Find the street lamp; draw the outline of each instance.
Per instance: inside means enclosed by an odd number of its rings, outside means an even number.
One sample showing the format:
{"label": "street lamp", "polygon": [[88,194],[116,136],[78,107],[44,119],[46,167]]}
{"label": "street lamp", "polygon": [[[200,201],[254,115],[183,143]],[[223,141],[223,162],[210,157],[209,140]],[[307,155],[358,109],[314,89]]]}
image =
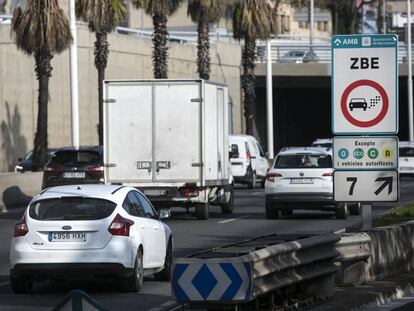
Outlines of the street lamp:
{"label": "street lamp", "polygon": [[73,41],[70,47],[70,84],[71,106],[71,114],[72,146],[77,149],[79,148],[79,118],[78,95],[78,72],[77,49],[77,32],[76,27],[75,4],[75,0],[69,0],[69,12],[70,28]]}
{"label": "street lamp", "polygon": [[408,60],[408,79],[407,83],[408,91],[408,105],[409,139],[410,141],[414,141],[414,131],[413,108],[413,87],[412,74],[412,70],[411,41],[411,0],[407,0],[407,36],[408,48],[407,46]]}

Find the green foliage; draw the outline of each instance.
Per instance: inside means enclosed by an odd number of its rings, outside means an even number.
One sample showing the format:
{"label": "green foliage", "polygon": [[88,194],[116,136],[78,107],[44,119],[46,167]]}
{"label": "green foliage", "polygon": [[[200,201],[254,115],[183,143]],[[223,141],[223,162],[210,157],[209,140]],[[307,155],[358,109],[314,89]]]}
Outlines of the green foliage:
{"label": "green foliage", "polygon": [[187,14],[191,17],[192,21],[197,22],[200,17],[200,13],[203,12],[203,17],[207,23],[211,23],[218,22],[223,12],[224,8],[223,1],[221,0],[189,0],[188,5]]}
{"label": "green foliage", "polygon": [[183,1],[184,0],[131,0],[131,3],[137,8],[143,8],[148,15],[162,15],[169,16],[173,14],[179,7]]}
{"label": "green foliage", "polygon": [[52,54],[61,52],[68,48],[72,40],[68,19],[63,11],[59,6],[57,0],[29,0],[25,11],[18,7],[14,10],[12,22],[12,31],[18,48],[30,55],[39,50],[47,50]]}
{"label": "green foliage", "polygon": [[374,226],[385,226],[399,223],[414,220],[414,202],[411,202],[404,205],[397,207],[394,208],[390,210],[385,214],[384,214],[377,218],[373,220]]}
{"label": "green foliage", "polygon": [[274,11],[267,1],[259,0],[240,0],[234,5],[233,20],[233,36],[237,39],[242,39],[246,37],[253,39],[261,39],[266,40],[275,30],[275,24]]}
{"label": "green foliage", "polygon": [[121,0],[76,0],[76,16],[80,19],[88,23],[92,31],[109,33],[116,27],[120,20],[125,16],[126,10]]}

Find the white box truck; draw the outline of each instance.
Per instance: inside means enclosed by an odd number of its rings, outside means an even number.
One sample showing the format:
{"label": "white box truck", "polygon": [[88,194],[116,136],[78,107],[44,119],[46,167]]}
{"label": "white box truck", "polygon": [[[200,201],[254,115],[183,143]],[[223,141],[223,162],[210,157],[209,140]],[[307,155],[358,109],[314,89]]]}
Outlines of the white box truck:
{"label": "white box truck", "polygon": [[201,80],[106,80],[104,84],[104,171],[106,183],[129,185],[141,190],[152,202],[156,208],[174,207],[194,207],[197,219],[208,219],[210,205],[220,205],[223,213],[233,213],[233,182],[229,167],[228,131],[228,88],[224,84]]}

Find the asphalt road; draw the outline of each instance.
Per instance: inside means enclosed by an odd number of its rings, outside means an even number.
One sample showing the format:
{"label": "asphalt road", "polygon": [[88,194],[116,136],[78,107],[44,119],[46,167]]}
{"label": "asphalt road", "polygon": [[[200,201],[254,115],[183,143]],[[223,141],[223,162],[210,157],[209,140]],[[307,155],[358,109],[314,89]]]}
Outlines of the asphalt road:
{"label": "asphalt road", "polygon": [[[195,252],[262,235],[274,233],[284,234],[303,233],[333,232],[351,225],[357,225],[360,221],[360,216],[350,216],[345,220],[338,220],[334,218],[333,213],[297,211],[291,216],[287,216],[277,220],[267,220],[264,215],[264,193],[262,189],[247,190],[240,187],[235,193],[235,211],[233,215],[229,216],[222,215],[217,207],[212,208],[209,220],[205,221],[197,221],[191,213],[187,213],[184,209],[174,209],[172,218],[167,221],[173,230],[175,241],[175,257],[185,256]],[[158,282],[150,278],[145,281],[143,290],[138,294],[124,293],[120,292],[118,284],[113,281],[92,281],[50,282],[36,283],[33,292],[27,295],[17,295],[13,294],[8,280],[9,276],[8,257],[13,225],[23,212],[23,207],[0,215],[0,280],[0,310],[4,311],[11,310],[15,311],[24,310],[47,310],[59,303],[70,290],[77,289],[84,290],[100,303],[110,310],[161,310],[156,307],[170,301],[170,286],[168,282]],[[401,203],[408,201],[414,201],[414,179],[403,179],[401,186]],[[373,214],[377,215],[397,204],[381,204],[373,205]]]}

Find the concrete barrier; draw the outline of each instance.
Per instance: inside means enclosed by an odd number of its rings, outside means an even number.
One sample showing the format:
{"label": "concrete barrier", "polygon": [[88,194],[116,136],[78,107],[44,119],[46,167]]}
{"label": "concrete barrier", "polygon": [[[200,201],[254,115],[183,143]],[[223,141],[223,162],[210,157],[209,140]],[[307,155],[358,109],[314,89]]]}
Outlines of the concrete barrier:
{"label": "concrete barrier", "polygon": [[5,212],[9,209],[26,205],[30,201],[34,195],[38,194],[41,190],[42,178],[42,172],[28,172],[24,173],[4,173],[0,174],[0,188],[1,194],[0,207],[0,211]]}

